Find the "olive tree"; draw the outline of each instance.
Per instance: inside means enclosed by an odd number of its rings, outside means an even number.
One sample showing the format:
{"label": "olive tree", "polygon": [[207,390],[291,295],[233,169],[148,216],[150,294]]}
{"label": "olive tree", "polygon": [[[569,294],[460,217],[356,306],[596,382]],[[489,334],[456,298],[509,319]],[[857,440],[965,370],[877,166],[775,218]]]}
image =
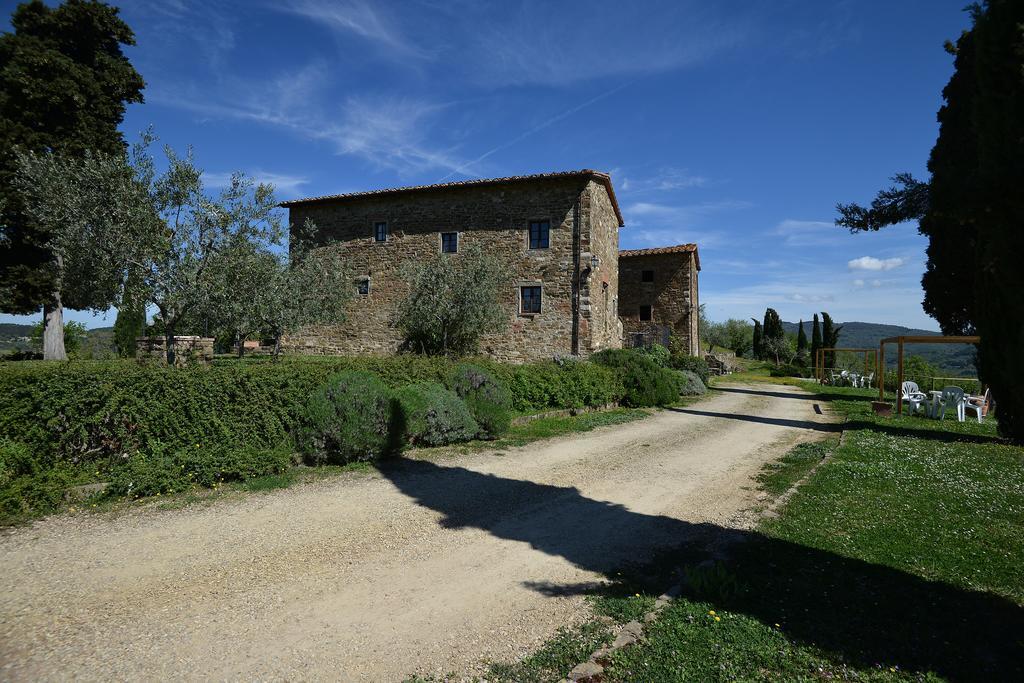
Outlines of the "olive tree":
{"label": "olive tree", "polygon": [[[257,184],[238,172],[216,198],[204,192],[200,170],[195,166],[190,150],[184,157],[165,147],[167,169],[158,175],[147,149],[152,137],[147,135],[128,155],[88,154],[82,159],[51,153],[20,155],[19,182],[28,199],[27,208],[33,218],[48,227],[63,286],[96,287],[99,293],[107,292],[96,309],[122,304],[128,290],[156,308],[166,337],[166,362],[175,364],[175,337],[182,323],[216,301],[224,301],[236,278],[225,278],[216,266],[224,254],[241,244],[274,245],[282,240],[281,220],[271,185]],[[131,276],[140,286],[125,290],[124,283]]]}
{"label": "olive tree", "polygon": [[440,254],[426,261],[404,266],[410,291],[398,308],[394,322],[405,338],[405,347],[420,353],[436,355],[462,355],[477,352],[481,335],[503,330],[508,320],[500,302],[502,288],[507,282],[506,270],[500,260],[471,246],[460,254]]}

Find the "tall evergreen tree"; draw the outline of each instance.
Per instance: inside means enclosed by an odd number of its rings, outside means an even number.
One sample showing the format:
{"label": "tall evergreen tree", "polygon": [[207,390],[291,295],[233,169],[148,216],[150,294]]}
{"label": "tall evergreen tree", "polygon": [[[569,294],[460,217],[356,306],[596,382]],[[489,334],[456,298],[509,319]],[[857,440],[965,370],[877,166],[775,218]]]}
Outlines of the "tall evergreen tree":
{"label": "tall evergreen tree", "polygon": [[818,352],[822,347],[822,338],[818,315],[816,312],[813,317],[811,348],[812,367],[817,368],[818,356]]}
{"label": "tall evergreen tree", "polygon": [[767,340],[775,341],[784,339],[785,335],[780,316],[774,308],[767,308],[765,314],[762,329],[762,341]]}
{"label": "tall evergreen tree", "polygon": [[136,291],[140,286],[139,278],[130,276],[125,285],[126,292],[122,298],[122,305],[118,312],[113,329],[113,337],[114,343],[120,356],[130,358],[136,356],[137,338],[143,335],[146,321],[146,315],[144,298]]}
{"label": "tall evergreen tree", "polygon": [[[1018,0],[990,0],[983,7],[974,7],[973,56],[974,91],[971,101],[972,128],[977,136],[977,181],[974,185],[979,194],[973,222],[962,230],[969,232],[976,231],[977,259],[974,267],[979,279],[973,290],[975,297],[975,323],[981,338],[979,361],[980,378],[990,386],[998,404],[999,433],[1019,443],[1024,442],[1024,330],[1024,270],[1019,262],[1024,248],[1024,55],[1024,4]],[[955,183],[955,168],[948,166],[934,171],[934,178],[947,177]]]}
{"label": "tall evergreen tree", "polygon": [[[836,326],[831,317],[827,312],[822,312],[822,341],[821,339],[822,348],[834,348],[838,346],[840,333],[842,326]],[[827,369],[835,368],[835,354],[826,354],[826,356],[823,367]]]}
{"label": "tall evergreen tree", "polygon": [[761,322],[752,318],[754,325],[752,349],[753,357],[758,360],[762,359],[763,353],[763,348],[762,341],[763,339]]}
{"label": "tall evergreen tree", "polygon": [[60,263],[48,248],[49,234],[25,215],[24,198],[14,182],[18,169],[16,150],[82,156],[87,151],[115,154],[124,153],[125,143],[118,129],[128,103],[142,102],[143,80],[122,52],[122,46],[136,43],[131,29],[119,17],[119,9],[93,0],[69,0],[54,9],[37,0],[20,4],[10,17],[13,31],[0,36],[0,220],[0,310],[19,315],[44,310],[44,358],[59,359],[65,357],[63,338],[63,306],[81,310],[95,305],[94,290],[62,288]]}
{"label": "tall evergreen tree", "polygon": [[802,319],[801,318],[798,325],[797,344],[797,353],[800,354],[807,351],[808,342]]}

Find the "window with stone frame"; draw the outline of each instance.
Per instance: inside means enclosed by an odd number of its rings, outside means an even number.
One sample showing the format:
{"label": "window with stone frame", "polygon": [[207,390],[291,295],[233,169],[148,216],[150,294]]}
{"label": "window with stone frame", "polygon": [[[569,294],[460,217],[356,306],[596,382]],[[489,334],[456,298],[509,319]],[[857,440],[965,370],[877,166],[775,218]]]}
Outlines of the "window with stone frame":
{"label": "window with stone frame", "polygon": [[542,286],[521,286],[520,308],[520,312],[524,314],[537,314],[541,313],[542,303]]}
{"label": "window with stone frame", "polygon": [[641,282],[648,283],[654,283],[654,270],[641,270]]}
{"label": "window with stone frame", "polygon": [[386,242],[388,238],[388,223],[385,221],[379,221],[374,223],[374,238],[376,242]]}
{"label": "window with stone frame", "polygon": [[545,249],[549,248],[549,244],[550,222],[545,220],[543,221],[531,221],[529,224],[529,249]]}
{"label": "window with stone frame", "polygon": [[356,281],[357,289],[357,294],[361,296],[368,296],[370,289],[370,282],[369,278],[361,278]]}
{"label": "window with stone frame", "polygon": [[651,321],[653,316],[652,305],[639,305],[639,321]]}
{"label": "window with stone frame", "polygon": [[443,232],[441,235],[441,249],[442,253],[458,253],[458,232]]}

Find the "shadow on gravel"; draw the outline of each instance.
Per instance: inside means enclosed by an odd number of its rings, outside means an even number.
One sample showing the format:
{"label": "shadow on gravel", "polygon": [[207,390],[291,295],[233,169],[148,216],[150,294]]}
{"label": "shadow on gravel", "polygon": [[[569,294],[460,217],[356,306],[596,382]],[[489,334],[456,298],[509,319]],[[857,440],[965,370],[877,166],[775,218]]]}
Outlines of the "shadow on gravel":
{"label": "shadow on gravel", "polygon": [[723,386],[716,386],[714,390],[726,393],[746,394],[788,399],[820,401],[842,400],[847,401],[874,401],[874,395],[863,395],[836,393],[830,392],[827,385],[819,386],[815,394],[807,393],[803,391],[790,393],[768,390],[742,388]]}
{"label": "shadow on gravel", "polygon": [[720,418],[793,428],[812,430],[829,433],[838,433],[844,430],[844,425],[840,423],[824,423],[807,420],[768,417],[743,413],[724,413],[682,408],[668,407],[664,409],[669,411],[705,417]]}
{"label": "shadow on gravel", "polygon": [[[498,538],[525,544],[538,551],[566,560],[583,569],[609,574],[629,561],[645,562],[633,578],[648,581],[657,592],[674,582],[669,568],[696,564],[722,543],[737,544],[728,567],[734,589],[725,591],[715,582],[699,582],[703,587],[687,597],[708,601],[723,609],[750,614],[767,624],[780,623],[791,638],[812,644],[858,666],[898,665],[905,671],[932,671],[955,680],[1022,680],[1024,609],[995,595],[968,591],[889,568],[749,532],[631,511],[623,506],[582,496],[578,489],[499,477],[424,461],[399,459],[384,463],[379,469],[398,489],[422,506],[441,513],[441,526],[452,529],[480,529]],[[594,583],[561,584],[525,583],[544,594],[561,595],[593,592]]]}

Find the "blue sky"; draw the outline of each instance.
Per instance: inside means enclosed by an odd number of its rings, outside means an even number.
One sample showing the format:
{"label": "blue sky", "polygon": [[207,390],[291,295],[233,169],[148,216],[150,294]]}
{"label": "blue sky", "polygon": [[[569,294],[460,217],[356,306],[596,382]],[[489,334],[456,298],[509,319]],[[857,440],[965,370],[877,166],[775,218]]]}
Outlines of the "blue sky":
{"label": "blue sky", "polygon": [[[701,297],[712,319],[760,317],[769,305],[790,321],[827,309],[838,321],[863,320],[938,329],[920,307],[925,241],[911,224],[872,234],[850,235],[833,225],[836,201],[868,201],[893,173],[909,170],[921,178],[938,129],[934,118],[953,64],[941,45],[967,27],[966,0],[816,2],[549,2],[274,0],[127,0],[119,5],[139,39],[128,55],[147,82],[145,104],[131,106],[122,128],[130,140],[151,124],[163,142],[180,149],[191,144],[211,186],[238,169],[277,185],[281,199],[392,186],[594,167],[611,173],[627,224],[620,234],[623,249],[697,242],[702,256]],[[114,316],[68,313],[91,327],[112,324]],[[17,3],[3,2],[7,17]]]}

